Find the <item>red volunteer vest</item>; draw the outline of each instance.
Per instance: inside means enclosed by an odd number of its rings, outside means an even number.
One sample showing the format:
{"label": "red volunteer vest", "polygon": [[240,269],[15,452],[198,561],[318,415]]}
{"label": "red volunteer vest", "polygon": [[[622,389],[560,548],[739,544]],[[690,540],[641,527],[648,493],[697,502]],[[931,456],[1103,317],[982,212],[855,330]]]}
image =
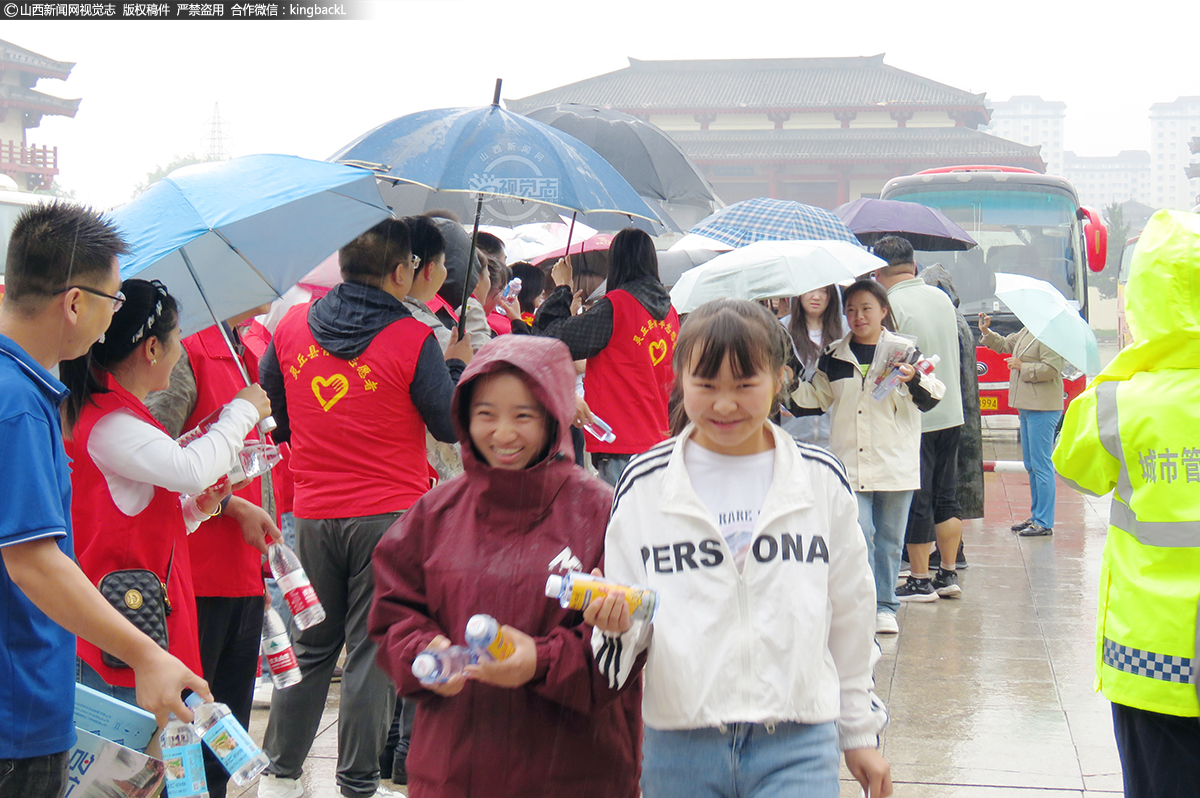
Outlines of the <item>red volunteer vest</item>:
{"label": "red volunteer vest", "polygon": [[[82,570],[95,585],[111,571],[142,568],[150,570],[167,583],[167,594],[173,610],[167,617],[169,651],[194,672],[201,673],[192,566],[179,494],[156,486],[150,504],[133,518],[117,509],[103,475],[87,451],[88,440],[96,423],[108,413],[125,408],[153,427],[164,429],[141,402],[108,376],[109,393],[94,395],[95,404],[85,404],[72,441],[66,442],[67,453],[72,459],[72,520],[75,536],[76,558]],[[99,648],[79,637],[76,652],[110,685],[134,687],[133,669],[114,669],[103,664]]]}
{"label": "red volunteer vest", "polygon": [[[188,538],[193,572],[196,578],[196,595],[207,597],[244,597],[262,595],[261,553],[245,543],[238,523],[229,517],[219,516],[205,522]],[[219,329],[213,326],[182,341],[195,377],[197,396],[195,408],[183,425],[184,434],[229,402],[245,383]],[[259,507],[262,503],[261,480],[257,479],[235,494]],[[257,358],[247,349],[241,358],[252,381],[258,381]],[[259,440],[259,433],[254,429],[246,439]]]}
{"label": "red volunteer vest", "polygon": [[294,307],[277,326],[274,342],[284,382],[291,433],[291,466],[294,482],[294,514],[304,519],[327,519],[365,516],[406,510],[430,488],[425,446],[425,424],[409,394],[421,348],[433,330],[410,316],[399,320],[382,330],[360,356],[348,361],[332,355],[317,344],[308,327],[309,304]]}
{"label": "red volunteer vest", "polygon": [[616,289],[605,294],[613,307],[613,332],[608,345],[595,357],[588,360],[584,380],[585,398],[591,410],[611,426],[617,438],[611,443],[605,443],[585,434],[587,450],[595,453],[638,454],[669,437],[668,401],[674,380],[672,361],[680,321],[673,307],[664,320],[658,321],[627,291]]}

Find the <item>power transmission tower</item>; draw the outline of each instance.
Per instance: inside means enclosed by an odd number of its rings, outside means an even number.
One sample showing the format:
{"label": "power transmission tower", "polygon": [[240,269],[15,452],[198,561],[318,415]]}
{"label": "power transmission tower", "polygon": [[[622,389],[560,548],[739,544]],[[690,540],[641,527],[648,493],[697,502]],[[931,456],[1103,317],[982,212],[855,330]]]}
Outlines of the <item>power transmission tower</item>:
{"label": "power transmission tower", "polygon": [[232,138],[227,132],[228,122],[220,115],[219,104],[214,103],[213,113],[208,125],[206,135],[201,139],[206,149],[205,159],[211,161],[218,161],[229,160],[231,156],[228,145]]}

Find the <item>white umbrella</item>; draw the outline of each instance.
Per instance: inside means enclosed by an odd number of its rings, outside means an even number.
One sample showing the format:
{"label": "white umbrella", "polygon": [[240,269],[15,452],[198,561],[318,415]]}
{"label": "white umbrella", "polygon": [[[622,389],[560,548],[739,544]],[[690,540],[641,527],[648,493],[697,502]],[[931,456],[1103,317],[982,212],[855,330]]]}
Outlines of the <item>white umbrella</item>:
{"label": "white umbrella", "polygon": [[678,313],[689,313],[709,301],[724,298],[755,300],[796,296],[832,284],[848,280],[883,267],[887,263],[856,245],[843,241],[814,240],[810,241],[759,241],[721,255],[684,273],[671,291],[672,302]]}
{"label": "white umbrella", "polygon": [[1035,338],[1076,367],[1091,375],[1098,373],[1101,368],[1098,346],[1094,333],[1075,307],[1051,283],[1028,276],[997,272],[995,294],[1018,318]]}

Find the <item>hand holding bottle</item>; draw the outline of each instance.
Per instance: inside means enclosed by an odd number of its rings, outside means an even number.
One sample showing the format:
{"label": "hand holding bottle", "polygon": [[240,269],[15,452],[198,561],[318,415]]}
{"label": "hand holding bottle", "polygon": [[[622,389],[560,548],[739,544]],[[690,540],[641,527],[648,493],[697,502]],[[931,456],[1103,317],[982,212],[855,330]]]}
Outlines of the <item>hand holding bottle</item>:
{"label": "hand holding bottle", "polygon": [[[617,635],[627,632],[632,626],[632,619],[629,608],[629,604],[621,594],[614,592],[593,598],[583,611],[584,622],[599,629],[606,634]],[[599,577],[604,577],[600,569],[592,569],[592,575]]]}
{"label": "hand holding bottle", "polygon": [[271,415],[271,408],[270,401],[265,391],[259,384],[255,384],[248,386],[237,393],[234,398],[246,400],[252,404],[258,412],[260,421]]}
{"label": "hand holding bottle", "polygon": [[[455,696],[461,692],[466,683],[467,677],[465,673],[459,673],[452,676],[446,681],[441,683],[425,684],[426,688],[439,695],[447,698]],[[434,652],[448,650],[451,646],[449,639],[442,635],[437,635],[424,650]]]}
{"label": "hand holding bottle", "polygon": [[511,626],[502,625],[499,630],[512,641],[515,650],[510,656],[498,661],[481,659],[477,664],[467,666],[464,671],[467,678],[499,687],[518,688],[529,682],[535,674],[537,663],[536,645],[532,637]]}

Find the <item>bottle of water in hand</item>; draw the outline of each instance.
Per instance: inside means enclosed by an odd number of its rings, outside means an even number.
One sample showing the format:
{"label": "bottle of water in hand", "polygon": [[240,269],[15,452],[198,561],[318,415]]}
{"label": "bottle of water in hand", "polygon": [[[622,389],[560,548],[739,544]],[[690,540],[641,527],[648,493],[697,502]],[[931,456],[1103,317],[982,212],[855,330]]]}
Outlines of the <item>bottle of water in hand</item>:
{"label": "bottle of water in hand", "polygon": [[442,684],[461,673],[467,665],[473,664],[477,659],[470,649],[460,646],[451,646],[442,650],[427,650],[418,655],[414,660],[412,667],[413,674],[422,685]]}
{"label": "bottle of water in hand", "polygon": [[166,789],[169,798],[208,798],[209,793],[203,759],[201,741],[191,724],[183,722],[172,713],[159,738],[165,771]]}
{"label": "bottle of water in hand", "polygon": [[287,631],[278,612],[272,607],[268,607],[265,613],[261,639],[261,652],[275,688],[284,689],[301,681],[301,675],[297,660]]}
{"label": "bottle of water in hand", "polygon": [[215,702],[203,703],[201,697],[193,693],[186,698],[185,702],[194,712],[193,728],[230,775],[231,780],[238,786],[246,785],[269,765],[269,760],[265,753],[255,744],[239,721],[235,718],[227,705]]}
{"label": "bottle of water in hand", "polygon": [[283,542],[273,542],[268,549],[268,561],[273,575],[286,600],[298,628],[307,629],[323,621],[326,614],[296,554]]}

